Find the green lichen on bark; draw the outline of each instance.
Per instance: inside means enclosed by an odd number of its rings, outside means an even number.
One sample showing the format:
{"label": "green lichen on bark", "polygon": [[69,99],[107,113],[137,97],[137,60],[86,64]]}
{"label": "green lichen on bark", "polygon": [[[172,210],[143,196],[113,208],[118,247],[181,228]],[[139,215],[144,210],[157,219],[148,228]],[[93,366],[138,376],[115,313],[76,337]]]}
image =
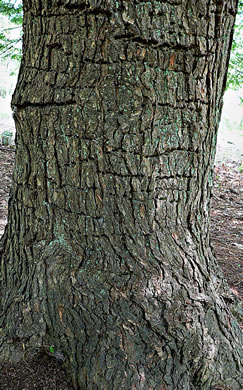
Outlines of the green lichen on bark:
{"label": "green lichen on bark", "polygon": [[3,288],[2,341],[10,337],[11,343],[3,343],[0,352],[10,358],[16,343],[18,347],[17,357],[21,359],[21,342],[28,348],[38,348],[42,345],[53,345],[65,357],[64,364],[76,389],[108,390],[119,389],[208,390],[221,381],[236,390],[240,389],[238,328],[229,325],[229,319],[233,318],[224,300],[228,293],[209,245],[209,214],[212,172],[216,136],[228,59],[222,53],[229,52],[236,2],[193,1],[133,2],[100,0],[36,2],[24,0],[24,54],[17,87],[12,101],[17,129],[16,164],[10,205],[9,224],[1,243],[1,281]]}

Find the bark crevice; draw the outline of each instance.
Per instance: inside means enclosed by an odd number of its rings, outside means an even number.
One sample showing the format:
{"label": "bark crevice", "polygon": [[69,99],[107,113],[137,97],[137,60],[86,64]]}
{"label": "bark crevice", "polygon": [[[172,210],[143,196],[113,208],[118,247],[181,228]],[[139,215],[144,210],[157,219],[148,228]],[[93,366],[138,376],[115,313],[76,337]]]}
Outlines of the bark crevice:
{"label": "bark crevice", "polygon": [[229,11],[232,6],[225,2],[224,23],[216,24],[215,1],[148,2],[90,1],[89,7],[81,2],[34,2],[24,0],[24,26],[25,30],[24,53],[18,82],[12,102],[16,124],[16,162],[9,206],[8,226],[1,241],[1,315],[0,360],[22,360],[26,351],[39,351],[49,345],[60,355],[76,389],[105,390],[211,390],[217,386],[241,390],[238,360],[240,353],[240,329],[235,320],[236,316],[226,303],[229,292],[211,250],[209,240],[209,213],[215,143],[228,58],[231,40],[223,37],[232,33],[234,19]]}

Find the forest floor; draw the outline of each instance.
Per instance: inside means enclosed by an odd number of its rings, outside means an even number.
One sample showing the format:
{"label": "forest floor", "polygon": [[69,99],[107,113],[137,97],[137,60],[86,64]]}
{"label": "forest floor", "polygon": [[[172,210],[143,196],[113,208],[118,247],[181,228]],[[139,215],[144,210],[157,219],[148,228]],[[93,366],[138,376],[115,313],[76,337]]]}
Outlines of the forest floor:
{"label": "forest floor", "polygon": [[[212,204],[211,211],[211,234],[212,244],[218,261],[223,269],[225,277],[234,293],[237,294],[243,301],[243,168],[242,163],[230,161],[226,163],[218,162],[215,168],[215,173]],[[61,390],[71,390],[72,388],[67,382],[64,374],[57,360],[51,357],[43,356],[32,362],[25,362],[20,364],[16,367],[2,367],[0,374],[0,390],[48,390],[52,389]],[[0,238],[3,233],[7,220],[9,189],[11,184],[14,159],[14,147],[4,147],[0,145]]]}

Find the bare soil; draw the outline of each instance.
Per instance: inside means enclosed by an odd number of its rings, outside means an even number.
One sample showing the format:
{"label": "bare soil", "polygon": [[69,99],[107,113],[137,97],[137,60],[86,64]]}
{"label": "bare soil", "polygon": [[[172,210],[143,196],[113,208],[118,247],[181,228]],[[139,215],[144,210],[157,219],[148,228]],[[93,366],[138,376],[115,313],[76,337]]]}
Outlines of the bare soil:
{"label": "bare soil", "polygon": [[[220,163],[215,168],[215,175],[211,214],[211,234],[212,244],[218,261],[223,269],[225,277],[234,293],[237,294],[243,301],[243,189],[243,174],[240,163],[232,162]],[[67,382],[63,371],[58,360],[47,355],[43,355],[30,362],[23,362],[14,367],[10,366],[1,367],[0,376],[0,390],[48,390],[52,389],[61,390],[70,390],[74,388]],[[0,146],[0,238],[3,233],[7,220],[9,191],[11,185],[15,151],[14,148]]]}
{"label": "bare soil", "polygon": [[226,279],[234,292],[243,300],[243,166],[234,162],[229,162],[226,164],[223,163],[215,167],[215,171],[213,195],[211,210],[211,238],[216,257],[222,268]]}

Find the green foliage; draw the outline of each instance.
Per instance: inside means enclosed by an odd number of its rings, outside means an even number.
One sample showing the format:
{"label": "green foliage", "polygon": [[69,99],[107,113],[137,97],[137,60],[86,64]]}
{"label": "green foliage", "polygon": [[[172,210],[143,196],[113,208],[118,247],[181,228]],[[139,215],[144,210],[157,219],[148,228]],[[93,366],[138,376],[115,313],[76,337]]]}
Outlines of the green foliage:
{"label": "green foliage", "polygon": [[228,89],[232,89],[236,90],[242,87],[243,81],[243,23],[243,1],[241,0],[239,1],[238,12],[234,28],[234,35],[233,40],[230,60],[226,88]]}
{"label": "green foliage", "polygon": [[0,136],[1,141],[2,145],[8,146],[12,144],[13,140],[12,141],[13,133],[8,131],[4,131]]}
{"label": "green foliage", "polygon": [[1,17],[0,26],[0,57],[15,60],[20,63],[21,57],[21,50],[20,45],[22,37],[22,3],[20,0],[16,0],[8,1],[0,0],[0,13]]}
{"label": "green foliage", "polygon": [[20,25],[22,24],[22,2],[17,0],[8,1],[0,0],[0,14],[4,15],[8,17],[10,22],[15,24]]}

